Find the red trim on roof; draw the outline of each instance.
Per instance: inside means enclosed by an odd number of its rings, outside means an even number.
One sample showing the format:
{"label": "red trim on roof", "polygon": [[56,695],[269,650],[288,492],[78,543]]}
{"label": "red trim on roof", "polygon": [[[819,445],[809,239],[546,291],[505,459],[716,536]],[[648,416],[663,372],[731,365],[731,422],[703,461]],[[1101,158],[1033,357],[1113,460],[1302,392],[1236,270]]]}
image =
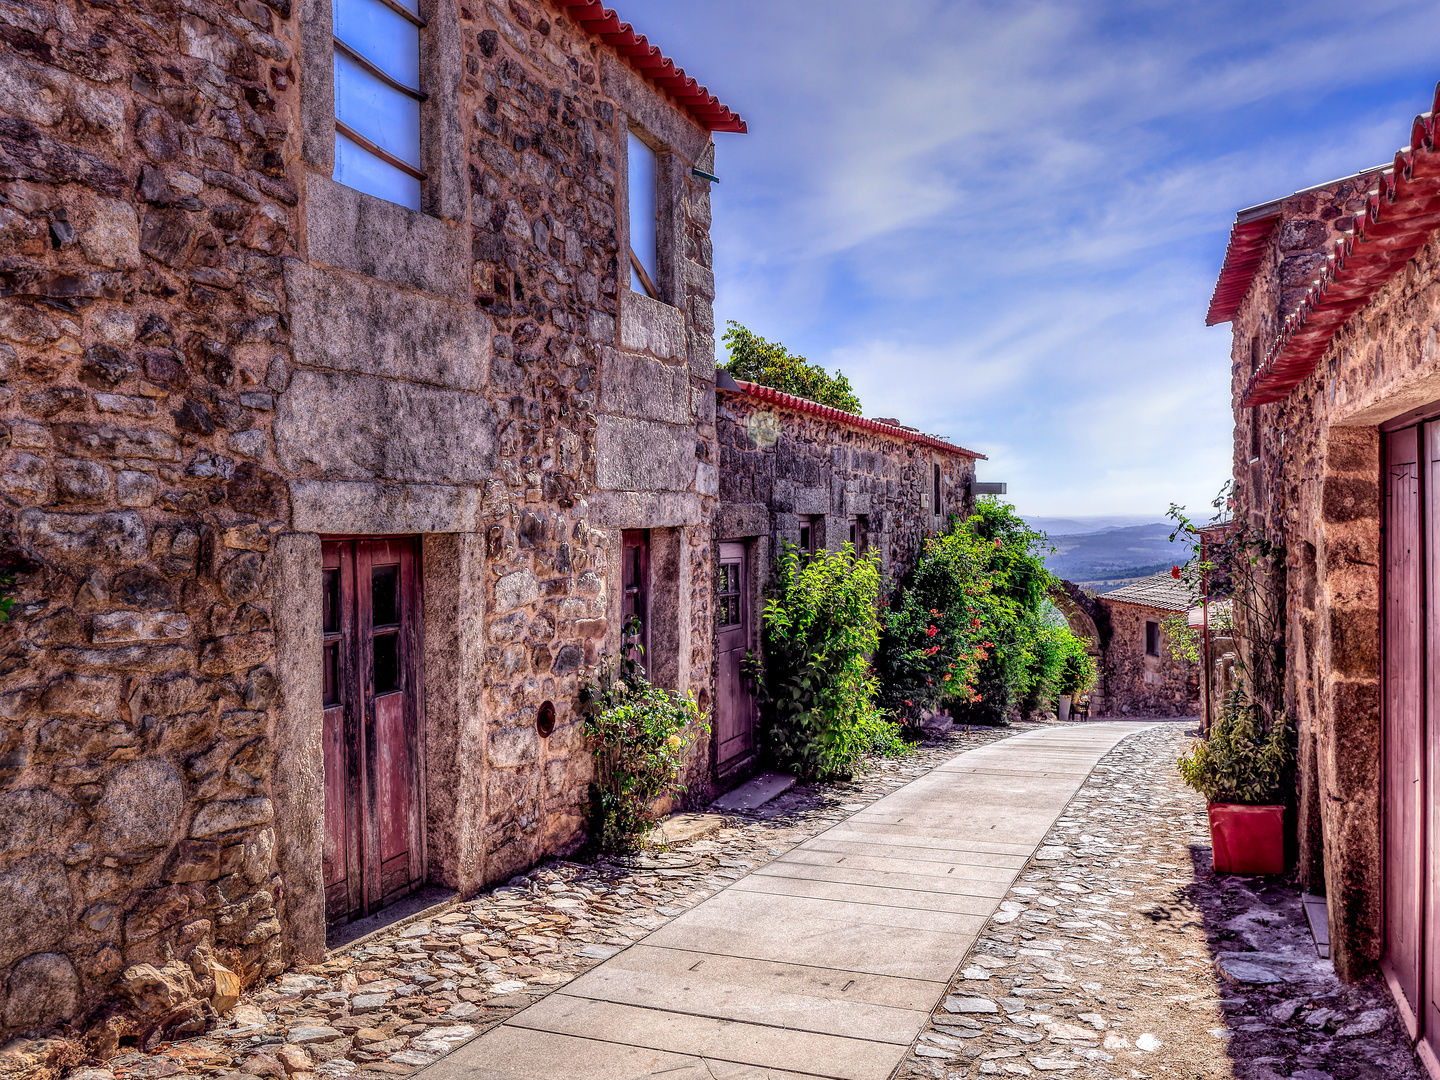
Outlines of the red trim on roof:
{"label": "red trim on roof", "polygon": [[974,459],[987,460],[986,456],[928,435],[882,423],[782,392],[771,387],[735,379],[740,392],[751,398],[853,427]]}
{"label": "red trim on roof", "polygon": [[1298,307],[1285,321],[1262,364],[1243,392],[1242,405],[1247,407],[1281,401],[1314,371],[1340,327],[1396,274],[1440,226],[1440,149],[1435,115],[1440,111],[1440,88],[1437,84],[1431,112],[1413,119],[1410,145],[1397,152],[1392,168],[1381,173],[1366,210],[1357,216],[1355,231],[1339,240],[1319,276]]}
{"label": "red trim on roof", "polygon": [[1243,211],[1232,228],[1223,265],[1212,296],[1205,324],[1211,326],[1231,321],[1249,290],[1256,272],[1263,258],[1269,236],[1281,217],[1278,212],[1242,222]]}
{"label": "red trim on roof", "polygon": [[615,49],[641,76],[673,94],[701,126],[713,132],[745,133],[749,130],[745,121],[666,57],[642,35],[636,33],[631,25],[620,21],[615,11],[591,0],[550,0],[556,7],[567,10],[567,14],[586,32],[600,38]]}

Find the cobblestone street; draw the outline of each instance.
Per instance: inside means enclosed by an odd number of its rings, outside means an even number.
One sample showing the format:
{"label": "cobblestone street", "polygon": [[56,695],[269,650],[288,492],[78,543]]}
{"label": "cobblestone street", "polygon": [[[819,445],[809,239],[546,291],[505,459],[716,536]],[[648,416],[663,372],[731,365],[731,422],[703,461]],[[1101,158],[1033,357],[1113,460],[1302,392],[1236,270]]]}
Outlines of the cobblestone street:
{"label": "cobblestone street", "polygon": [[[1187,743],[1186,724],[1168,723],[1126,738],[1091,774],[982,932],[898,1073],[940,1079],[1059,1073],[1091,1080],[1129,1080],[1165,1076],[1215,1080],[1423,1078],[1383,988],[1375,981],[1345,988],[1316,954],[1295,889],[1266,879],[1216,878],[1210,867],[1204,800],[1181,785],[1173,763]],[[332,952],[324,964],[293,971],[256,989],[207,1033],[181,1042],[123,1051],[103,1065],[76,1062],[75,1049],[57,1040],[7,1048],[4,1066],[11,1074],[114,1080],[226,1076],[300,1079],[407,1076],[463,1045],[759,866],[966,750],[1050,725],[1020,724],[1006,730],[978,729],[944,735],[901,762],[878,762],[854,782],[797,787],[750,814],[700,822],[706,834],[632,860],[554,861],[471,901],[446,903]]]}
{"label": "cobblestone street", "polygon": [[1376,979],[1350,987],[1338,982],[1328,961],[1318,960],[1295,887],[1268,879],[1215,875],[1211,865],[1205,799],[1183,786],[1173,764],[1187,745],[1189,723],[1169,724],[1129,737],[1097,766],[981,936],[901,1072],[938,1078],[1062,1074],[1093,1080],[1168,1076],[1199,1080],[1352,1080],[1420,1080],[1425,1074],[1405,1039],[1389,997]]}

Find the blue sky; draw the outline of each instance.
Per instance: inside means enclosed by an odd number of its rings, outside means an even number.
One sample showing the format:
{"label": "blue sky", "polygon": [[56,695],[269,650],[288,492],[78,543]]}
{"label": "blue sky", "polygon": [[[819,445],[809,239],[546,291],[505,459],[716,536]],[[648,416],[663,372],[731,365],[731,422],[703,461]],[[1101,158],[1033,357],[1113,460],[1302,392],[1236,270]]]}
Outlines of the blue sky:
{"label": "blue sky", "polygon": [[1026,514],[1162,514],[1171,500],[1203,509],[1230,469],[1229,327],[1204,328],[1204,316],[1235,210],[1390,160],[1440,79],[1440,5],[1428,2],[1074,0],[1029,2],[805,0],[619,0],[617,12],[749,120],[750,135],[718,135],[714,228],[718,320],[733,319],[852,379],[869,416],[893,416],[986,454],[979,477],[1009,482],[1010,499]]}

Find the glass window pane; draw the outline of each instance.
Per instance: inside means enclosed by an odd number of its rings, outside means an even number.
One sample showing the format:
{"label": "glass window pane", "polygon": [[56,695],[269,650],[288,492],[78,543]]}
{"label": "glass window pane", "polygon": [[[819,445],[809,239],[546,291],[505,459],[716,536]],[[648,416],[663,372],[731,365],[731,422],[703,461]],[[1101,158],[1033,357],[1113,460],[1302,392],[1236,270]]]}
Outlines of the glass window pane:
{"label": "glass window pane", "polygon": [[400,690],[398,634],[388,634],[373,638],[373,678],[374,692],[378,694]]}
{"label": "glass window pane", "polygon": [[334,0],[334,34],[349,46],[396,80],[415,89],[420,89],[419,59],[419,28],[377,0]]}
{"label": "glass window pane", "polygon": [[326,633],[338,633],[340,629],[340,568],[335,568],[324,569],[323,598],[323,617],[322,630]]}
{"label": "glass window pane", "polygon": [[337,132],[334,177],[337,182],[379,198],[417,210],[421,208],[421,184],[419,180],[375,156]]}
{"label": "glass window pane", "polygon": [[326,707],[340,704],[339,653],[340,646],[338,642],[334,642],[324,647],[323,702]]}
{"label": "glass window pane", "polygon": [[420,165],[420,102],[388,86],[338,50],[335,54],[335,106],[338,119],[387,151],[418,169]]}
{"label": "glass window pane", "polygon": [[[631,132],[628,143],[629,238],[631,248],[654,283],[657,276],[656,256],[657,244],[656,212],[656,160],[654,151]],[[645,290],[639,276],[632,267],[632,289],[641,292]]]}
{"label": "glass window pane", "polygon": [[394,565],[373,567],[372,572],[372,625],[377,627],[398,625],[400,621],[399,606],[399,565]]}

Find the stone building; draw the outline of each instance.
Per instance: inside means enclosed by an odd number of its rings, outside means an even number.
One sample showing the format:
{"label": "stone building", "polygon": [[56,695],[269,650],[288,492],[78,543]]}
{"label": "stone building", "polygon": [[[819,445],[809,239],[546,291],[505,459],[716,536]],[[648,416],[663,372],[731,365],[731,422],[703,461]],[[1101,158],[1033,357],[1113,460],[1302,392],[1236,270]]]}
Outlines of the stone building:
{"label": "stone building", "polygon": [[[590,761],[572,705],[584,669],[617,645],[624,616],[643,616],[653,677],[710,705],[714,666],[712,529],[718,489],[709,197],[716,131],[744,131],[744,123],[608,10],[575,0],[140,0],[123,4],[0,3],[0,420],[0,514],[14,606],[0,642],[0,1036],[82,1018],[113,1041],[195,1029],[228,968],[246,982],[322,953],[328,924],[366,914],[428,881],[471,892],[581,841]],[[692,771],[709,782],[711,746]]]}
{"label": "stone building", "polygon": [[1346,979],[1382,970],[1433,1071],[1436,1061],[1440,960],[1424,927],[1435,925],[1438,902],[1433,782],[1436,648],[1436,506],[1434,419],[1440,412],[1440,359],[1435,348],[1440,309],[1440,242],[1435,235],[1440,170],[1432,112],[1415,118],[1392,164],[1266,203],[1238,214],[1207,321],[1231,323],[1237,515],[1285,546],[1286,704],[1299,729],[1299,874],[1307,889],[1328,895],[1332,957]]}
{"label": "stone building", "polygon": [[1164,621],[1190,609],[1189,588],[1166,571],[1096,596],[1095,601],[1104,611],[1109,633],[1099,659],[1099,694],[1092,693],[1092,710],[1096,715],[1179,716],[1197,715],[1201,709],[1200,665],[1173,657],[1165,639]]}
{"label": "stone building", "polygon": [[763,591],[786,542],[806,551],[838,550],[850,542],[860,551],[877,551],[883,576],[894,582],[915,563],[923,537],[943,530],[953,517],[963,519],[973,513],[976,453],[889,420],[870,420],[756,384],[735,380],[721,370],[716,409],[720,473],[719,500],[714,527],[722,586],[735,590],[735,601],[722,609],[717,650],[716,774],[723,780],[741,774],[754,763],[754,707],[741,676],[740,663],[747,650],[759,651],[759,612]]}

